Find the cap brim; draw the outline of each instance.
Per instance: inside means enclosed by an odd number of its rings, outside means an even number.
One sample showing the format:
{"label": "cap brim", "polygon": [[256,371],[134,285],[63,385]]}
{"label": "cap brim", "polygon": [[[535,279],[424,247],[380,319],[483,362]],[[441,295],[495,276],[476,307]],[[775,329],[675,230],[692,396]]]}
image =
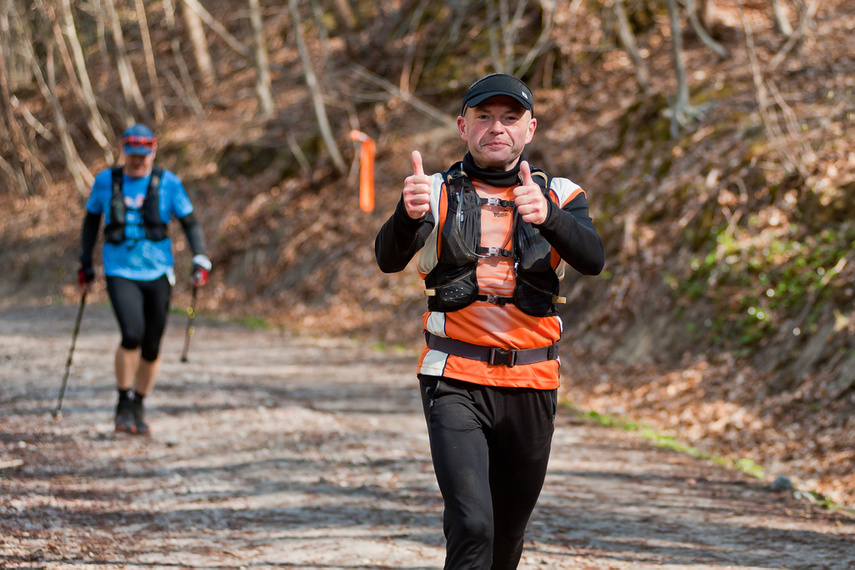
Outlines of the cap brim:
{"label": "cap brim", "polygon": [[527,110],[532,111],[532,104],[517,93],[513,92],[496,92],[492,92],[481,94],[474,96],[465,102],[465,107],[473,107],[478,105],[491,98],[499,96],[506,96],[515,100]]}
{"label": "cap brim", "polygon": [[152,154],[153,149],[140,146],[136,146],[124,145],[123,151],[125,155],[135,155],[146,156]]}

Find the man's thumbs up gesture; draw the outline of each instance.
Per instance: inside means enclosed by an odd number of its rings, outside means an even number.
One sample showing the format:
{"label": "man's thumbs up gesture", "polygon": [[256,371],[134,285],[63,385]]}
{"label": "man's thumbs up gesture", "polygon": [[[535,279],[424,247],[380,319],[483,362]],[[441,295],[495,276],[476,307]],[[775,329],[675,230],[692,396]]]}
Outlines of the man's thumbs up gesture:
{"label": "man's thumbs up gesture", "polygon": [[520,172],[522,176],[522,184],[514,189],[514,200],[518,211],[524,221],[534,224],[541,224],[546,221],[548,210],[548,203],[540,187],[532,178],[530,166],[526,160],[520,163]]}
{"label": "man's thumbs up gesture", "polygon": [[422,158],[419,151],[413,151],[412,155],[413,169],[414,173],[405,179],[403,194],[403,200],[408,215],[413,219],[420,219],[430,210],[430,179],[424,172]]}

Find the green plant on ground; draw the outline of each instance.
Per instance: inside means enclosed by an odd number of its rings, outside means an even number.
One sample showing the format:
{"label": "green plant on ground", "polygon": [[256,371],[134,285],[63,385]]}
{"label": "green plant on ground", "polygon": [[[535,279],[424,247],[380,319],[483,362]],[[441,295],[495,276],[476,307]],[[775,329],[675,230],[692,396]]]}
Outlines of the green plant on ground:
{"label": "green plant on ground", "polygon": [[[681,280],[675,275],[666,275],[666,280],[679,298],[679,307],[683,309],[698,302],[710,304],[717,316],[704,323],[705,335],[715,343],[749,351],[764,339],[777,333],[781,325],[807,309],[809,313],[805,323],[809,327],[816,320],[821,303],[834,293],[836,284],[831,273],[855,245],[855,232],[829,228],[814,234],[792,223],[786,231],[775,232],[768,230],[741,233],[727,224],[712,229],[711,237],[715,241],[706,247],[707,252],[692,259],[685,278]],[[757,225],[757,219],[751,219],[748,225]]]}

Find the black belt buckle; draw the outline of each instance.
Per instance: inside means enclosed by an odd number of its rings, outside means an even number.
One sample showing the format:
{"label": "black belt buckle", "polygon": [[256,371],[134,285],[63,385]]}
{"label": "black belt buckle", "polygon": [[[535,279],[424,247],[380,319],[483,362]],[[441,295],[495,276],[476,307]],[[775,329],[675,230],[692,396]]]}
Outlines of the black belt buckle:
{"label": "black belt buckle", "polygon": [[488,363],[492,365],[505,365],[510,368],[514,366],[516,362],[516,350],[508,350],[497,348],[490,348]]}

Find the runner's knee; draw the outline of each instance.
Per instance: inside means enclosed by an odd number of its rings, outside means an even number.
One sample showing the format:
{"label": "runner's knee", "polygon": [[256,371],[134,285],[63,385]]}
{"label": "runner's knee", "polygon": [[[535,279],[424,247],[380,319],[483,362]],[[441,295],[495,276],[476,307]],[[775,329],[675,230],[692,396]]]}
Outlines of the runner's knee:
{"label": "runner's knee", "polygon": [[126,332],[128,331],[122,333],[121,348],[128,350],[135,350],[139,349],[142,344],[142,333],[137,334],[132,332]]}
{"label": "runner's knee", "polygon": [[141,358],[150,362],[157,360],[159,353],[159,345],[154,345],[147,344],[142,346],[141,353]]}

